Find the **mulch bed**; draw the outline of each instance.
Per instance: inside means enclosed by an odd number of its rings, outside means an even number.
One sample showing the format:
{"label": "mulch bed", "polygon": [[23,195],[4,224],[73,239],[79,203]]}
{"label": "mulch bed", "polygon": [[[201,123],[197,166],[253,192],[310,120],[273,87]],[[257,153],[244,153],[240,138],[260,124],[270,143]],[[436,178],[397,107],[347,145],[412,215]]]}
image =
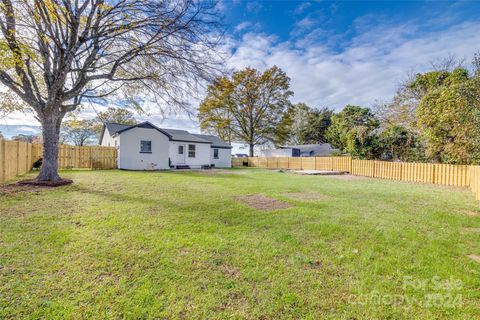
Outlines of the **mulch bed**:
{"label": "mulch bed", "polygon": [[262,211],[269,211],[274,210],[285,209],[293,207],[292,205],[286,202],[275,199],[258,194],[252,194],[250,195],[237,197],[237,200],[255,209]]}
{"label": "mulch bed", "polygon": [[42,189],[53,188],[71,184],[74,182],[68,179],[63,179],[56,182],[48,181],[26,180],[19,181],[15,183],[4,185],[0,185],[0,195],[2,194],[6,195],[9,194],[13,194],[21,192],[31,192],[38,191]]}
{"label": "mulch bed", "polygon": [[32,180],[23,180],[16,183],[19,185],[28,185],[32,186],[51,187],[57,187],[72,184],[73,182],[72,180],[68,179],[63,179],[56,181],[39,181],[35,179],[30,179]]}
{"label": "mulch bed", "polygon": [[301,201],[309,201],[324,200],[328,200],[332,198],[330,197],[317,192],[309,191],[305,191],[307,192],[293,192],[283,193],[282,195],[291,199]]}

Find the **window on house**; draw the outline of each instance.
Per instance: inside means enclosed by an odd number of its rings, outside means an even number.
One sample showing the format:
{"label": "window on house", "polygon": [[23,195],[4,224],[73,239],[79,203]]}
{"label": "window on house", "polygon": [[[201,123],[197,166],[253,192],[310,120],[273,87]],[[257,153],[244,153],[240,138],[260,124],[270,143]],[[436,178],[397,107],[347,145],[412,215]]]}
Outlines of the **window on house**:
{"label": "window on house", "polygon": [[213,155],[214,159],[219,159],[219,149],[213,149]]}
{"label": "window on house", "polygon": [[179,155],[183,155],[184,153],[184,147],[183,145],[179,145],[178,148],[178,153]]}
{"label": "window on house", "polygon": [[188,147],[188,157],[191,158],[195,158],[196,150],[196,146],[191,144],[189,144]]}
{"label": "window on house", "polygon": [[152,141],[146,141],[142,140],[140,144],[141,150],[140,148],[140,153],[152,153],[151,142]]}

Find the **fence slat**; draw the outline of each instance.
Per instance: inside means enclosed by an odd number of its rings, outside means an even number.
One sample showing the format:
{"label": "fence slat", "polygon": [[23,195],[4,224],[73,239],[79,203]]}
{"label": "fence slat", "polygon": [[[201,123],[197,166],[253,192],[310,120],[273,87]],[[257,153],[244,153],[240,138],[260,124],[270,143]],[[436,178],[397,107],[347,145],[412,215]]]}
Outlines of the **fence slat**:
{"label": "fence slat", "polygon": [[[42,157],[42,145],[29,143],[18,141],[9,141],[0,139],[0,184],[18,175],[24,174],[32,169],[34,163]],[[80,147],[64,145],[60,145],[58,163],[60,169],[81,168],[92,168],[92,166],[99,169],[115,169],[117,166],[117,149],[114,147]],[[92,153],[91,150],[98,151]]]}

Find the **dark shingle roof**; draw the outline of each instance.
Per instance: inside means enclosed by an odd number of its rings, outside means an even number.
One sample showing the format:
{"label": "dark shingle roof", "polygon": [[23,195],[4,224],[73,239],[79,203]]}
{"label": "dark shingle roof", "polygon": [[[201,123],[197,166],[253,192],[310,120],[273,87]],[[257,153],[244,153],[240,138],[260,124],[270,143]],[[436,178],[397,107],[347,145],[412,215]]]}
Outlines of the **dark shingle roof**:
{"label": "dark shingle roof", "polygon": [[232,146],[221,139],[219,137],[211,135],[195,134],[193,134],[193,135],[205,140],[206,140],[212,143],[212,147],[225,148],[232,148]]}
{"label": "dark shingle roof", "polygon": [[197,135],[190,134],[190,133],[184,130],[170,129],[162,129],[166,132],[172,136],[171,140],[189,142],[206,143],[211,144],[211,142],[210,141],[197,136]]}
{"label": "dark shingle roof", "polygon": [[109,132],[112,136],[119,131],[128,128],[132,126],[130,125],[121,124],[115,123],[106,123],[105,125]]}
{"label": "dark shingle roof", "polygon": [[286,146],[282,148],[290,148],[299,149],[302,156],[307,155],[305,156],[324,155],[329,155],[333,152],[338,151],[337,149],[332,148],[331,144],[327,143],[322,143],[324,144],[316,144],[296,145]]}
{"label": "dark shingle roof", "polygon": [[[171,140],[177,141],[201,143],[212,144],[213,147],[224,148],[232,148],[230,145],[219,138],[215,136],[210,135],[192,134],[185,130],[157,128],[148,122],[145,122],[140,124],[131,126],[131,125],[120,124],[116,123],[105,123],[104,129],[108,129],[110,135],[112,136],[118,133],[119,134],[128,129],[139,126],[149,125],[169,135]],[[104,133],[103,131],[100,137],[100,143],[101,143]]]}
{"label": "dark shingle roof", "polygon": [[103,129],[100,135],[99,140],[99,144],[103,143],[102,142],[105,131],[107,128],[110,135],[111,136],[112,136],[117,133],[117,132],[126,128],[130,127],[130,125],[121,124],[115,123],[104,123]]}
{"label": "dark shingle roof", "polygon": [[135,125],[129,126],[116,132],[116,134],[121,134],[121,133],[129,130],[135,128],[141,128],[154,129],[166,135],[170,139],[173,137],[163,129],[159,128],[156,126],[147,121]]}

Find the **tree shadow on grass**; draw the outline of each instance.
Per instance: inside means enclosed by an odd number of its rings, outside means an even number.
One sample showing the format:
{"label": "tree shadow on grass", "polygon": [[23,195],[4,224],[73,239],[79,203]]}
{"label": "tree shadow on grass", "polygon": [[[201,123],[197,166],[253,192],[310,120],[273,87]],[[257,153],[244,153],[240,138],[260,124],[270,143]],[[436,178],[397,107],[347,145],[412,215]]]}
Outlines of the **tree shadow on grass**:
{"label": "tree shadow on grass", "polygon": [[74,185],[69,189],[73,192],[77,192],[96,196],[107,199],[114,202],[127,202],[132,203],[130,202],[145,204],[158,204],[159,199],[153,199],[146,197],[131,196],[124,193],[117,193],[110,190],[102,190],[89,188],[77,185]]}
{"label": "tree shadow on grass", "polygon": [[190,170],[180,171],[174,170],[176,171],[170,171],[166,172],[167,174],[195,178],[212,178],[219,179],[217,178],[228,179],[233,179],[231,178],[246,180],[250,180],[254,178],[252,176],[236,171],[226,171],[218,172],[207,170],[202,170],[204,171],[199,170],[195,171],[196,170]]}

